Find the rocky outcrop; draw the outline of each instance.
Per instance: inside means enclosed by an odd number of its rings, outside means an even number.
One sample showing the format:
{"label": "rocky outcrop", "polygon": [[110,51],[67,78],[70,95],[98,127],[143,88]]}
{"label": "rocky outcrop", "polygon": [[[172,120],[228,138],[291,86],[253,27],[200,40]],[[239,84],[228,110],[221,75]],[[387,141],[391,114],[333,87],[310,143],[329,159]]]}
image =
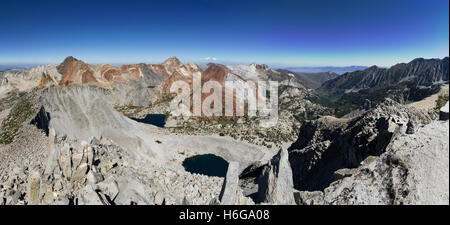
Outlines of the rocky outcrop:
{"label": "rocky outcrop", "polygon": [[258,200],[263,203],[276,204],[295,204],[293,188],[293,184],[291,166],[288,159],[288,153],[286,149],[281,149],[278,154],[274,156],[264,168],[262,172],[258,178]]}
{"label": "rocky outcrop", "polygon": [[[313,121],[307,121],[301,126],[299,136],[297,140],[289,149],[289,158],[292,168],[295,188],[301,191],[313,191],[322,190],[327,187],[334,179],[336,171],[343,168],[357,168],[361,162],[369,156],[378,156],[385,152],[388,145],[397,135],[406,133],[407,129],[410,134],[416,127],[431,122],[431,118],[427,113],[414,109],[412,109],[388,99],[388,100],[358,117],[351,119],[339,119],[328,116],[323,117]],[[408,126],[408,124],[415,124],[415,126]]]}
{"label": "rocky outcrop", "polygon": [[217,204],[226,205],[252,205],[254,204],[253,200],[249,198],[244,196],[243,190],[239,186],[239,172],[240,170],[239,163],[233,161],[229,163],[227,173],[222,185],[219,197],[217,198],[213,198],[209,204],[212,205],[219,205]]}
{"label": "rocky outcrop", "polygon": [[122,115],[113,108],[113,100],[108,90],[103,89],[90,85],[74,85],[66,88],[58,87],[53,87],[43,90],[41,96],[40,100],[50,118],[49,127],[54,128],[58,135],[66,135],[73,139],[89,141],[92,136],[98,138],[102,136],[114,140],[117,144],[130,151],[145,157],[151,157],[160,159],[164,158],[164,154],[154,148],[146,141],[144,128],[138,123]]}
{"label": "rocky outcrop", "polygon": [[357,117],[349,119],[338,119],[331,117],[324,117],[306,123],[301,127],[298,140],[289,148],[289,159],[292,167],[295,187],[299,190],[294,193],[296,203],[309,205],[314,204],[342,204],[346,205],[361,204],[448,204],[448,122],[432,120],[433,116],[423,111],[408,107],[388,99]]}
{"label": "rocky outcrop", "polygon": [[448,121],[443,122],[439,121],[433,121],[433,122],[418,129],[416,133],[412,134],[403,134],[396,138],[388,147],[385,153],[379,156],[364,161],[361,165],[353,170],[353,175],[334,182],[324,190],[324,204],[449,204],[449,143],[448,139],[449,131],[449,125]]}
{"label": "rocky outcrop", "polygon": [[311,192],[307,191],[295,191],[294,194],[294,198],[297,205],[323,205],[324,203],[324,195],[322,191],[315,191]]}
{"label": "rocky outcrop", "polygon": [[[224,179],[217,177],[211,177],[180,171],[168,166],[160,166],[133,154],[115,144],[112,140],[102,137],[98,139],[93,137],[89,142],[73,140],[64,135],[60,136],[56,135],[55,130],[50,129],[47,149],[45,154],[18,162],[17,158],[12,159],[11,164],[5,165],[6,160],[2,160],[0,164],[0,205],[5,204],[11,205],[20,204],[89,204],[113,205],[120,204],[180,204],[183,199],[189,199],[189,204],[208,204],[219,197],[220,191],[220,185]],[[252,204],[237,188],[235,204]]]}
{"label": "rocky outcrop", "polygon": [[[83,187],[86,181],[86,174],[91,170],[95,170],[98,168],[93,168],[95,151],[87,142],[68,142],[64,141],[64,137],[60,140],[56,137],[55,130],[51,128],[49,135],[49,139],[48,156],[46,164],[40,178],[40,185],[39,190],[36,190],[38,198],[37,202],[33,197],[33,193],[30,193],[30,196],[33,201],[43,204],[54,204],[58,197],[73,201],[75,197],[70,194],[80,191],[80,195],[82,195],[80,202],[87,204],[94,204],[101,201],[98,199],[92,197],[97,196],[96,192],[90,187]],[[33,190],[32,186],[34,182],[30,182],[30,190]]]}
{"label": "rocky outcrop", "polygon": [[236,203],[237,195],[238,184],[239,176],[238,178],[239,164],[236,162],[230,162],[228,166],[227,174],[226,175],[219,198],[221,204],[226,205],[231,205]]}
{"label": "rocky outcrop", "polygon": [[[40,184],[40,177],[46,156],[48,145],[47,137],[44,132],[26,122],[19,130],[13,142],[7,145],[0,144],[0,205],[5,204],[14,204],[18,205],[29,204],[37,204],[36,200],[38,195],[36,190],[39,190]],[[31,193],[31,201],[28,200],[29,198],[27,193]]]}

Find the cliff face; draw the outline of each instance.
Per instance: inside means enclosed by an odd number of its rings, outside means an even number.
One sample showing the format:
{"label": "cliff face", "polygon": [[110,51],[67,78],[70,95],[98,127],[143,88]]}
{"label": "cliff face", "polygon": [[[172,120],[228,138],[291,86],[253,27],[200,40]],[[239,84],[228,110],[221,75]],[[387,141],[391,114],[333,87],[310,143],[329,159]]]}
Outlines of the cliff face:
{"label": "cliff face", "polygon": [[402,83],[409,84],[409,86],[419,86],[428,87],[440,83],[445,83],[449,81],[449,58],[447,57],[442,59],[428,59],[418,58],[408,63],[397,64],[388,69],[374,66],[361,71],[350,72],[331,80],[325,82],[319,89],[319,91],[330,94],[341,92],[357,92],[358,90],[372,88],[381,88],[398,85]]}
{"label": "cliff face", "polygon": [[324,203],[329,204],[437,204],[449,204],[449,144],[448,140],[449,130],[449,125],[448,121],[434,121],[422,127],[418,128],[414,134],[402,134],[392,141],[384,153],[379,157],[373,157],[366,160],[357,168],[346,171],[346,177],[342,177],[333,182],[329,187],[324,190]]}
{"label": "cliff face", "polygon": [[313,191],[322,190],[328,186],[334,179],[334,173],[340,169],[358,167],[360,163],[369,156],[378,156],[385,152],[386,148],[396,135],[406,133],[407,128],[429,123],[431,119],[429,115],[417,110],[408,108],[391,100],[386,100],[385,102],[372,109],[360,116],[353,119],[339,119],[328,116],[316,120],[305,122],[301,127],[297,141],[289,148],[289,159],[292,167],[295,187],[300,190]]}

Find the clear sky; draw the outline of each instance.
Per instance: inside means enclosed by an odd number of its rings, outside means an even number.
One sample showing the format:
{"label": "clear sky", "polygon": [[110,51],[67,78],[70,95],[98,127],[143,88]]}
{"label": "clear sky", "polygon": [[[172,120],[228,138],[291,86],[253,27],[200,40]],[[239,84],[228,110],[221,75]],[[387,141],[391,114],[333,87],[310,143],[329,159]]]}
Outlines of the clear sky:
{"label": "clear sky", "polygon": [[1,0],[0,5],[0,64],[17,63],[60,63],[66,56],[71,55],[90,63],[136,63],[140,62],[155,63],[174,55],[184,62],[206,62],[216,58],[216,62],[227,63],[264,63],[274,66],[326,66],[369,65],[389,66],[396,63],[409,61],[416,57],[431,58],[441,58],[449,55],[449,0],[369,0],[261,1],[208,0],[133,1],[83,1],[41,1]]}

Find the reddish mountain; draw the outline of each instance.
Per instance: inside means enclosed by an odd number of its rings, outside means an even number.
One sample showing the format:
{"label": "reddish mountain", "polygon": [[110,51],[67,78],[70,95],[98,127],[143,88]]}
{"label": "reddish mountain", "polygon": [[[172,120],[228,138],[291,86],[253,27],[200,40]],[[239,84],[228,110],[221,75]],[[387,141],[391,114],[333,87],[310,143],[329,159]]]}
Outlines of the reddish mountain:
{"label": "reddish mountain", "polygon": [[76,84],[87,83],[91,83],[103,88],[107,88],[117,83],[127,83],[131,80],[138,80],[144,77],[145,74],[150,72],[160,76],[159,80],[169,76],[182,64],[175,56],[168,59],[161,64],[138,64],[124,65],[117,67],[108,64],[96,65],[90,65],[73,57],[69,56],[59,65],[57,67],[58,72],[62,75],[59,85],[64,87]]}
{"label": "reddish mountain", "polygon": [[45,73],[42,73],[40,82],[39,82],[38,86],[41,87],[46,86],[50,81],[51,83],[52,79],[48,74],[44,72]]}
{"label": "reddish mountain", "polygon": [[[98,65],[90,65],[73,57],[67,57],[61,64],[57,66],[57,71],[62,75],[58,85],[65,87],[76,84],[90,83],[103,88],[111,88],[115,85],[124,83],[128,90],[138,88],[144,91],[146,87],[159,87],[160,97],[170,93],[170,88],[175,81],[184,81],[190,86],[192,94],[202,90],[194,90],[193,83],[194,74],[198,73],[202,76],[201,85],[209,81],[216,81],[225,87],[225,81],[234,81],[234,86],[229,88],[242,90],[249,82],[226,67],[218,64],[209,64],[209,67],[204,71],[195,63],[182,64],[176,57],[171,57],[160,64],[138,64],[124,65],[117,67],[108,64]],[[233,103],[236,104],[236,100],[245,98],[244,94],[233,93]],[[43,86],[50,82],[49,77],[43,74],[41,80],[41,85]],[[222,104],[225,108],[225,88],[222,88]],[[202,93],[201,98],[202,102],[212,93]],[[157,97],[158,93],[152,92],[152,97]]]}
{"label": "reddish mountain", "polygon": [[[202,90],[194,90],[193,83],[193,77],[194,73],[199,72],[201,76],[201,88],[206,82],[211,81],[216,81],[222,85],[222,107],[225,108],[225,81],[234,81],[234,86],[228,88],[242,89],[248,82],[240,76],[234,73],[223,65],[215,64],[208,64],[208,68],[203,72],[197,65],[193,63],[189,63],[178,66],[171,75],[164,80],[161,86],[161,93],[164,95],[170,93],[170,88],[173,83],[177,81],[183,81],[189,84],[192,93],[197,93]],[[209,96],[213,94],[219,94],[217,93],[202,93],[201,98],[202,102]],[[233,93],[233,104],[236,105],[236,101],[237,97],[242,98],[245,96],[236,96],[236,93]],[[191,99],[191,107],[193,103],[192,96]],[[256,91],[256,87],[252,86],[254,87]]]}
{"label": "reddish mountain", "polygon": [[167,78],[165,78],[161,85],[160,89],[162,94],[166,94],[170,93],[170,88],[174,81],[183,81],[189,84],[190,88],[193,89],[192,83],[193,81],[193,74],[197,72],[201,74],[203,73],[202,69],[197,65],[193,63],[190,63],[186,64],[182,64],[180,65],[175,68],[171,68],[172,72]]}

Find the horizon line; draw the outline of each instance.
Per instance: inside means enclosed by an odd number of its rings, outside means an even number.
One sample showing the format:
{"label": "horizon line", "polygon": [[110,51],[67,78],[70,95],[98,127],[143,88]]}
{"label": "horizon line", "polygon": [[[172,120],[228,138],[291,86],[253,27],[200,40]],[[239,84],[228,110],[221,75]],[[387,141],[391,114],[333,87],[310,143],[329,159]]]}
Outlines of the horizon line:
{"label": "horizon line", "polygon": [[[249,63],[241,62],[234,62],[223,60],[208,61],[206,60],[181,62],[184,64],[191,63],[195,63],[199,65],[213,63],[213,64],[236,65],[249,65],[255,63],[259,65],[268,65],[272,68],[315,68],[332,67],[336,68],[357,67],[370,67],[375,66],[385,68],[389,68],[395,65],[402,63],[408,63],[416,59],[437,59],[441,60],[450,56],[445,56],[443,57],[433,57],[431,58],[417,57],[407,62],[398,62],[391,65],[379,65],[375,64],[369,65],[356,64],[342,65],[300,65],[302,64],[294,65],[282,65],[275,63],[261,63],[253,62]],[[54,65],[58,65],[63,62],[65,58],[70,57],[69,55],[59,62],[13,62],[15,63],[0,62],[0,66],[4,67],[8,67],[21,66],[25,68],[30,68],[38,66]],[[121,62],[106,62],[90,63],[76,57],[73,57],[90,65],[96,65],[109,64],[115,66],[127,65],[134,64],[160,64],[171,57],[164,60],[157,62]],[[179,58],[175,56],[177,59]]]}

